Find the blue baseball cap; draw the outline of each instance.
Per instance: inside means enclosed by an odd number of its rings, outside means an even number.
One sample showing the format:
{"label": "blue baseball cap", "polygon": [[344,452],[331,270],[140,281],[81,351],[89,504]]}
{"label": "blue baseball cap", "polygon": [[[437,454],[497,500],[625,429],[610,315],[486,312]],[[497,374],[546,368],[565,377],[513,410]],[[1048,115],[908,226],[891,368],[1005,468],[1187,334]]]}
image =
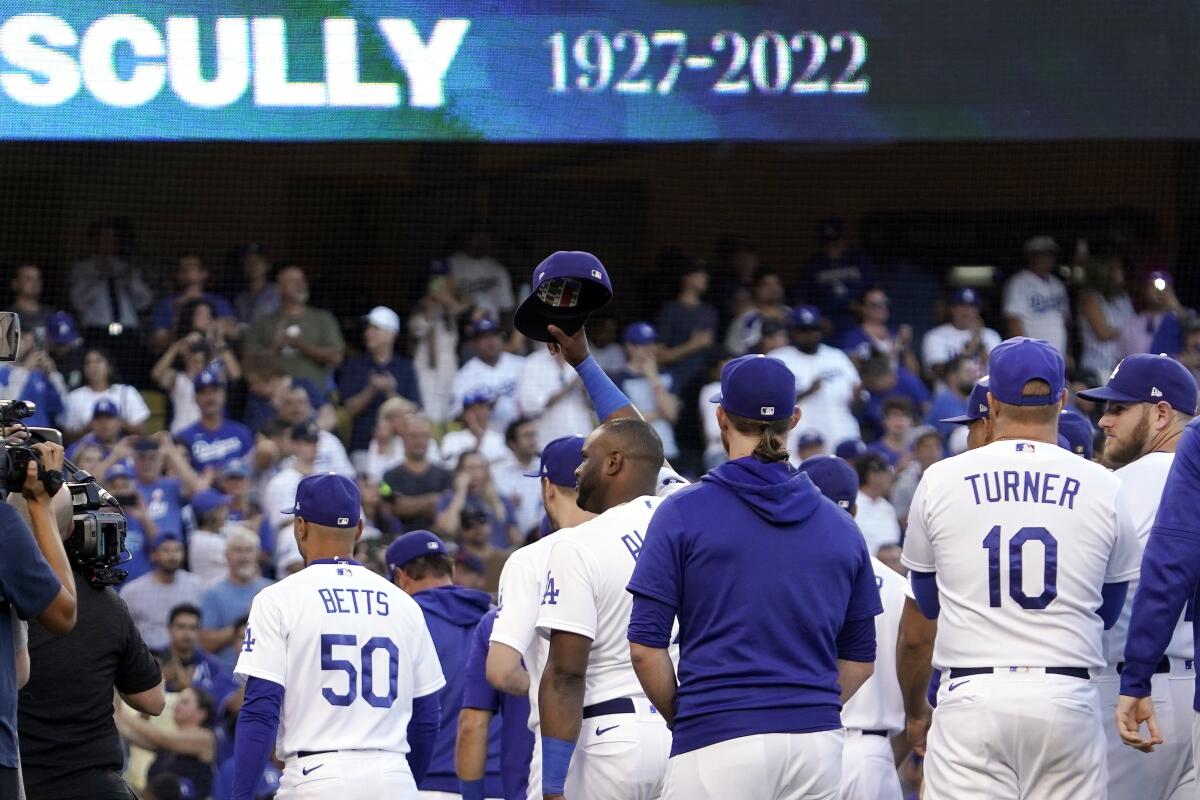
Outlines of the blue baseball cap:
{"label": "blue baseball cap", "polygon": [[572,488],[576,486],[576,470],[582,461],[582,447],[587,437],[580,435],[571,435],[553,440],[543,449],[538,469],[523,473],[527,477],[546,478],[556,485]]}
{"label": "blue baseball cap", "polygon": [[962,425],[968,425],[978,420],[988,418],[990,409],[988,401],[989,381],[989,376],[982,376],[975,384],[967,400],[967,409],[965,414],[938,420],[938,422]]}
{"label": "blue baseball cap", "polygon": [[471,326],[470,330],[472,338],[479,337],[491,333],[498,333],[500,329],[500,325],[495,319],[485,316],[475,321]]}
{"label": "blue baseball cap", "polygon": [[824,446],[824,438],[818,431],[809,429],[803,432],[799,436],[797,442],[797,448],[802,448],[814,446]]}
{"label": "blue baseball cap", "polygon": [[849,439],[843,441],[836,446],[834,455],[849,462],[853,462],[867,453],[868,449],[867,445],[860,439]]}
{"label": "blue baseball cap", "polygon": [[581,251],[557,251],[544,260],[533,270],[530,295],[522,300],[514,315],[514,327],[528,337],[537,341],[550,342],[554,340],[547,331],[547,325],[554,324],[570,335],[579,330],[593,312],[607,305],[613,296],[612,285],[606,269],[595,255]]}
{"label": "blue baseball cap", "polygon": [[71,344],[78,341],[80,337],[74,317],[68,311],[58,311],[48,317],[46,323],[46,338],[52,345],[62,345]]}
{"label": "blue baseball cap", "polygon": [[305,476],[297,486],[294,507],[282,509],[280,513],[293,515],[321,526],[346,529],[355,528],[360,520],[361,500],[358,488],[354,481],[332,472]]}
{"label": "blue baseball cap", "polygon": [[855,503],[859,487],[859,479],[856,471],[845,459],[836,456],[820,455],[804,460],[799,466],[798,471],[807,474],[812,481],[824,496],[842,508],[848,511]]}
{"label": "blue baseball cap", "polygon": [[213,489],[209,488],[201,491],[192,497],[190,504],[194,513],[198,515],[207,513],[220,507],[229,505],[232,501],[232,497]]}
{"label": "blue baseball cap", "polygon": [[212,387],[225,388],[226,384],[225,380],[219,369],[209,367],[200,371],[195,378],[193,384],[196,392],[208,387]]}
{"label": "blue baseball cap", "polygon": [[795,329],[813,329],[821,327],[822,317],[820,310],[816,306],[805,305],[803,306],[798,306],[792,310],[790,317],[791,326]]}
{"label": "blue baseball cap", "polygon": [[977,291],[971,288],[964,287],[955,291],[952,298],[952,305],[970,305],[978,307],[982,304],[982,300]]}
{"label": "blue baseball cap", "polygon": [[120,416],[120,412],[118,406],[112,401],[106,398],[102,398],[97,401],[93,407],[93,417],[104,416]]}
{"label": "blue baseball cap", "polygon": [[1117,365],[1105,386],[1078,392],[1079,397],[1093,401],[1133,403],[1150,403],[1167,402],[1173,409],[1189,414],[1195,414],[1197,406],[1197,383],[1190,371],[1179,362],[1163,354],[1137,354],[1128,356]]}
{"label": "blue baseball cap", "polygon": [[236,477],[245,478],[249,476],[249,469],[245,461],[239,458],[234,458],[225,463],[222,469],[221,475],[223,478],[232,477]]}
{"label": "blue baseball cap", "polygon": [[769,356],[750,354],[728,361],[722,369],[720,382],[721,391],[710,398],[710,402],[719,404],[732,414],[749,419],[763,421],[772,421],[790,418],[796,405],[796,385],[795,376],[782,360]]}
{"label": "blue baseball cap", "polygon": [[[1046,341],[1021,336],[1008,339],[995,347],[990,354],[989,391],[1002,403],[1019,406],[1051,405],[1060,402],[1065,386],[1065,362],[1061,353]],[[1022,390],[1026,383],[1035,380],[1045,381],[1050,387],[1050,394],[1042,396],[1022,396]]]}
{"label": "blue baseball cap", "polygon": [[1056,437],[1056,442],[1059,447],[1065,450],[1071,451],[1071,442],[1066,436],[1059,432]]}
{"label": "blue baseball cap", "polygon": [[448,555],[448,550],[443,540],[434,533],[424,530],[417,530],[401,535],[389,545],[385,553],[385,560],[390,574],[419,557],[434,554]]}
{"label": "blue baseball cap", "polygon": [[1071,409],[1065,409],[1059,414],[1058,426],[1059,436],[1065,438],[1067,443],[1064,448],[1089,460],[1093,458],[1095,429],[1090,419],[1077,410]]}
{"label": "blue baseball cap", "polygon": [[623,342],[627,344],[636,345],[647,345],[656,343],[658,336],[655,327],[648,322],[642,321],[630,323],[623,332]]}
{"label": "blue baseball cap", "polygon": [[104,476],[105,481],[110,481],[120,479],[132,479],[136,476],[127,463],[123,461],[118,461],[108,468]]}
{"label": "blue baseball cap", "polygon": [[487,388],[479,388],[467,392],[462,399],[462,408],[465,409],[473,405],[491,403],[495,398]]}

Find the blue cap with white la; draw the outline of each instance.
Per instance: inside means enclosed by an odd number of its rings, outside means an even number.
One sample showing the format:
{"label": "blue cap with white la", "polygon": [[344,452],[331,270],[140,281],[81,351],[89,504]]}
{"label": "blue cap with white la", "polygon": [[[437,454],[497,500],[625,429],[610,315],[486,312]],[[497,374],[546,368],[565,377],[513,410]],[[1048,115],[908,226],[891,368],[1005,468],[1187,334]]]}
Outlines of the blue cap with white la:
{"label": "blue cap with white la", "polygon": [[538,469],[522,473],[527,477],[546,478],[555,485],[571,488],[576,486],[576,470],[582,462],[582,447],[587,437],[580,435],[571,435],[553,440],[543,449]]}
{"label": "blue cap with white la", "polygon": [[867,445],[860,439],[848,439],[839,443],[835,449],[835,456],[849,462],[853,462],[867,453],[868,451]]}
{"label": "blue cap with white la", "polygon": [[1137,354],[1128,356],[1117,365],[1105,386],[1078,392],[1078,396],[1087,400],[1122,403],[1153,403],[1166,402],[1174,409],[1190,415],[1196,412],[1198,396],[1197,383],[1190,371],[1179,362],[1163,354]]}
{"label": "blue cap with white la", "polygon": [[81,339],[74,317],[67,311],[58,311],[48,317],[46,323],[46,335],[49,342],[57,346],[71,344]]}
{"label": "blue cap with white la", "polygon": [[656,343],[658,337],[656,329],[649,322],[641,321],[630,323],[625,329],[623,335],[623,343],[633,345],[647,345]]}
{"label": "blue cap with white la", "polygon": [[479,337],[487,334],[499,332],[500,328],[499,323],[491,317],[486,316],[477,320],[472,324],[470,329],[472,337]]}
{"label": "blue cap with white la", "polygon": [[109,467],[104,476],[105,481],[111,481],[121,479],[131,479],[135,477],[135,473],[125,461],[117,461]]}
{"label": "blue cap with white la", "polygon": [[813,329],[821,327],[822,318],[820,310],[814,306],[798,306],[791,311],[790,321],[793,328],[801,330],[809,329]]}
{"label": "blue cap with white la", "polygon": [[969,305],[979,307],[982,302],[979,294],[975,289],[963,287],[955,291],[952,300],[952,305]]}
{"label": "blue cap with white la", "polygon": [[938,420],[942,423],[968,425],[978,420],[988,418],[990,409],[987,396],[989,389],[989,376],[982,376],[975,384],[967,400],[967,409],[965,414]]}
{"label": "blue cap with white la", "polygon": [[198,392],[205,388],[212,387],[225,388],[225,380],[219,369],[212,367],[207,367],[199,372],[194,380],[194,390]]}
{"label": "blue cap with white la", "polygon": [[[1010,338],[994,348],[990,354],[989,389],[993,397],[1005,404],[1019,406],[1033,406],[1057,404],[1061,400],[1065,386],[1065,362],[1061,353],[1046,341],[1022,336]],[[1050,392],[1044,395],[1023,395],[1024,386],[1031,381],[1041,381],[1049,384]]]}
{"label": "blue cap with white la", "polygon": [[581,328],[591,313],[607,305],[613,295],[612,286],[607,270],[595,255],[581,251],[558,251],[546,258],[533,271],[530,295],[522,300],[514,315],[514,325],[521,333],[534,340],[546,342],[554,341],[546,329],[552,323],[571,336]]}
{"label": "blue cap with white la", "polygon": [[120,416],[120,412],[118,406],[111,400],[107,398],[102,398],[97,401],[93,407],[93,417],[107,416],[114,417]]}
{"label": "blue cap with white la", "polygon": [[394,540],[388,547],[385,554],[385,562],[390,573],[404,566],[419,557],[437,554],[444,555],[448,554],[448,550],[442,539],[432,532],[421,530],[406,533]]}
{"label": "blue cap with white la", "polygon": [[358,488],[354,481],[332,472],[305,476],[297,486],[294,506],[283,510],[279,513],[294,515],[309,522],[326,527],[349,529],[357,527],[361,512],[361,500]]}
{"label": "blue cap with white la", "polygon": [[1058,425],[1058,435],[1066,440],[1066,444],[1061,446],[1068,450],[1089,460],[1093,458],[1095,429],[1090,419],[1075,409],[1065,409],[1059,414]]}
{"label": "blue cap with white la", "polygon": [[710,398],[710,402],[720,404],[727,412],[747,419],[763,421],[773,421],[791,418],[796,403],[796,377],[782,360],[773,357],[751,354],[728,361],[722,369],[720,382],[721,391]]}
{"label": "blue cap with white la", "polygon": [[847,511],[855,504],[859,486],[859,479],[856,471],[845,459],[836,456],[818,455],[805,460],[798,466],[798,471],[807,474],[823,495]]}
{"label": "blue cap with white la", "polygon": [[810,447],[824,447],[824,439],[821,433],[812,429],[808,429],[799,434],[797,441],[797,448],[800,449]]}

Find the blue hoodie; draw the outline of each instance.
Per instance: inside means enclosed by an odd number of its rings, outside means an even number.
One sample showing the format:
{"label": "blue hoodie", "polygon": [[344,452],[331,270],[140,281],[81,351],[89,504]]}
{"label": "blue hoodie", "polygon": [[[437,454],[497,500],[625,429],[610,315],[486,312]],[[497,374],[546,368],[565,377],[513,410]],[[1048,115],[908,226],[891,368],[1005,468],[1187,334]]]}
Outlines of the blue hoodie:
{"label": "blue hoodie", "polygon": [[670,607],[678,615],[680,652],[677,712],[673,730],[672,756],[734,738],[767,733],[800,733],[841,728],[836,643],[844,623],[869,619],[882,612],[876,581],[864,541],[851,517],[823,496],[807,476],[794,471],[785,463],[765,463],[751,457],[727,462],[707,474],[702,481],[668,496],[654,513],[628,590]]}
{"label": "blue hoodie", "polygon": [[[459,714],[463,704],[466,663],[474,631],[480,620],[492,606],[490,596],[483,592],[454,585],[434,588],[419,592],[412,596],[423,611],[447,684],[438,694],[441,710],[441,721],[432,761],[424,778],[418,785],[419,790],[458,793],[460,788],[455,768],[455,748]],[[489,747],[485,791],[488,797],[503,796],[499,765],[499,719],[494,719],[495,730],[489,731]]]}

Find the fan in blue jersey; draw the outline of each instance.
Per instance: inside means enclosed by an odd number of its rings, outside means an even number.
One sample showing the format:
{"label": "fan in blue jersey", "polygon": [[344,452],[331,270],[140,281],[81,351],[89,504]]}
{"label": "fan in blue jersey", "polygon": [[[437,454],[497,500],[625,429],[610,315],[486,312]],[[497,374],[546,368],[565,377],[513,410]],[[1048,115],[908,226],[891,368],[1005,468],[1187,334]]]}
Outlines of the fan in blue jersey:
{"label": "fan in blue jersey", "polygon": [[196,401],[201,413],[201,420],[180,431],[176,437],[188,450],[193,468],[200,472],[210,469],[217,470],[230,460],[244,458],[250,453],[254,444],[253,436],[248,428],[240,423],[227,419],[225,414],[226,394],[225,380],[218,369],[206,368],[194,380]]}

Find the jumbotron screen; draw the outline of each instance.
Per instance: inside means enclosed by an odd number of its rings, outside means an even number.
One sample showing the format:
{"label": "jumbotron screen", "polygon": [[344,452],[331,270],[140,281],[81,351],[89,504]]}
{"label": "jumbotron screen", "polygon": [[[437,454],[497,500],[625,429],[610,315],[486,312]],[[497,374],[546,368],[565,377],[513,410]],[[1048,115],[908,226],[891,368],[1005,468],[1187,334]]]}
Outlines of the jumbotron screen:
{"label": "jumbotron screen", "polygon": [[918,140],[1016,140],[1195,137],[1200,134],[1200,105],[1193,102],[1193,77],[1200,73],[1200,3],[988,2],[925,0],[718,2],[699,0],[476,0],[472,2],[381,0],[143,0],[139,2],[0,0],[0,139],[265,140],[703,141],[858,142]]}

